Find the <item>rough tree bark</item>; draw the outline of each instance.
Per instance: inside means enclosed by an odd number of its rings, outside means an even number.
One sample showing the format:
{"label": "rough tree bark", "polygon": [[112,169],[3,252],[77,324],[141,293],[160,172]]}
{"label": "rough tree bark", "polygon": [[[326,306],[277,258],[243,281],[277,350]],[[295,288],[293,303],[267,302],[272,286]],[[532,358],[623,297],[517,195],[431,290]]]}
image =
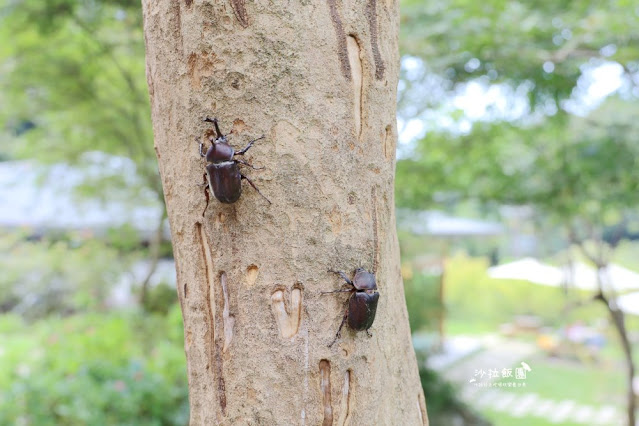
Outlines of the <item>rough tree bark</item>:
{"label": "rough tree bark", "polygon": [[[398,74],[398,5],[396,0],[306,1],[275,2],[262,0],[143,0],[147,57],[147,77],[151,99],[156,151],[170,220],[184,322],[192,424],[427,425],[425,404],[411,342],[399,264],[399,252],[395,227],[393,188],[396,135],[395,103]],[[249,139],[265,135],[248,153],[248,159],[265,170],[243,169],[272,202],[271,206],[245,182],[242,197],[232,205],[221,204],[213,198],[203,218],[205,199],[197,183],[202,181],[205,162],[199,157],[196,139],[205,136],[210,126],[201,120],[207,115],[216,116],[233,146],[241,149]],[[344,312],[347,294],[319,295],[342,286],[344,282],[326,270],[339,269],[351,276],[357,266],[376,271],[380,299],[371,338],[345,328],[341,339],[329,349]]]}

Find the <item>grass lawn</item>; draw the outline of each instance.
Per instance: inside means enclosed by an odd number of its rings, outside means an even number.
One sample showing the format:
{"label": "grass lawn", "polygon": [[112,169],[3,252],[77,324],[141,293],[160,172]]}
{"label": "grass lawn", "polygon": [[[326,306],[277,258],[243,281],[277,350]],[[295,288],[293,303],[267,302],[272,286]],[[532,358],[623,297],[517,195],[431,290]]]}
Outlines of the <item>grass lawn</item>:
{"label": "grass lawn", "polygon": [[584,423],[565,422],[557,423],[553,423],[546,419],[535,417],[530,417],[520,418],[511,416],[507,413],[490,410],[486,410],[481,412],[485,418],[491,422],[493,426],[511,426],[515,425],[520,426],[584,426]]}
{"label": "grass lawn", "polygon": [[445,332],[447,336],[472,335],[480,335],[498,332],[498,323],[487,321],[473,321],[450,318],[445,320]]}
{"label": "grass lawn", "polygon": [[[604,405],[616,406],[620,413],[624,412],[625,377],[621,369],[612,365],[583,364],[576,361],[570,361],[553,359],[540,354],[527,360],[532,370],[527,373],[525,388],[512,389],[512,393],[537,393],[540,398],[554,401],[571,400],[580,405],[589,405],[597,409]],[[508,426],[512,425],[525,426],[559,425],[564,426],[577,426],[575,422],[552,423],[546,419],[530,415],[523,418],[517,418],[505,412],[500,412],[490,409],[485,409],[480,412],[487,418],[493,422],[494,426]],[[505,379],[501,381],[514,381],[511,379]]]}
{"label": "grass lawn", "polygon": [[[544,399],[560,400],[569,399],[581,404],[594,405],[602,405],[606,404],[622,406],[624,399],[626,382],[622,369],[612,364],[604,365],[580,363],[576,361],[568,361],[549,358],[544,355],[540,355],[527,360],[532,370],[526,374],[526,392],[538,393]],[[512,381],[510,378],[502,381]]]}

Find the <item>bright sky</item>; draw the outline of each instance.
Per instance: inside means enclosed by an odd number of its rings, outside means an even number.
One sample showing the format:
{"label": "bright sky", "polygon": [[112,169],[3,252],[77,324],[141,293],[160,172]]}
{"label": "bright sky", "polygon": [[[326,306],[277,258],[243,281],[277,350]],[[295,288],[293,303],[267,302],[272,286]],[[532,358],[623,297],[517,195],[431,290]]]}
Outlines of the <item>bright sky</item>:
{"label": "bright sky", "polygon": [[[453,128],[465,133],[470,130],[472,122],[480,120],[486,120],[492,117],[509,118],[515,118],[527,112],[526,87],[516,90],[504,85],[487,85],[477,81],[473,81],[460,85],[457,95],[449,101],[442,111],[436,114],[435,125],[444,128]],[[608,96],[624,86],[623,67],[615,62],[606,61],[588,64],[582,67],[582,75],[579,79],[575,93],[563,106],[573,114],[582,115],[595,108]],[[413,119],[405,123],[398,118],[399,138],[400,144],[407,144],[423,135],[427,125],[423,119]],[[413,70],[418,75],[421,71],[422,63],[418,58],[406,57],[402,59],[402,66],[410,79]],[[456,121],[447,114],[456,110],[463,110],[463,117]],[[551,113],[554,105],[548,108]]]}

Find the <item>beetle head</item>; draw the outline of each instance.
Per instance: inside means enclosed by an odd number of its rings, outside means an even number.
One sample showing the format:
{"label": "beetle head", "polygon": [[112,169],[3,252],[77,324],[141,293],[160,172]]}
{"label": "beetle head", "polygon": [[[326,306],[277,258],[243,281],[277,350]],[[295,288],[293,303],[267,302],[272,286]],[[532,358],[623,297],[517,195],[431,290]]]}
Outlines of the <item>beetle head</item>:
{"label": "beetle head", "polygon": [[369,272],[362,268],[357,268],[353,279],[353,283],[354,287],[358,290],[376,290],[377,286],[376,282],[375,275]]}
{"label": "beetle head", "polygon": [[223,136],[211,141],[212,143],[208,150],[207,149],[206,158],[207,162],[213,163],[217,163],[232,160],[234,153],[234,149],[229,145],[227,141],[226,136]]}

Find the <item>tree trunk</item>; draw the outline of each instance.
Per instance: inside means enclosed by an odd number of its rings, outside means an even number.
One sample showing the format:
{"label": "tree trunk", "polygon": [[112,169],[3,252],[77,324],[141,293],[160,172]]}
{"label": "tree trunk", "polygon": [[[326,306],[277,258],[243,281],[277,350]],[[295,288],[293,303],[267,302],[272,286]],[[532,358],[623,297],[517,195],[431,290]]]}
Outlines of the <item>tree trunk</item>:
{"label": "tree trunk", "polygon": [[[192,424],[426,425],[428,421],[410,334],[399,264],[399,251],[395,229],[393,186],[396,132],[395,108],[398,73],[398,6],[396,1],[257,1],[143,0],[148,80],[157,153],[171,227],[184,322]],[[211,126],[201,120],[208,115],[219,119],[222,131],[237,150],[262,134],[266,135],[244,157],[265,170],[242,169],[272,202],[271,206],[245,182],[241,198],[233,204],[220,204],[213,196],[204,217],[205,198],[197,184],[202,181],[205,163],[199,156],[197,138],[207,141]],[[350,278],[357,267],[376,271],[380,299],[371,336],[345,328],[340,340],[329,348],[344,314],[347,292],[321,296],[320,292],[343,288],[343,281],[327,269],[343,270]]]}
{"label": "tree trunk", "polygon": [[608,311],[615,329],[619,336],[626,364],[626,369],[627,373],[626,377],[627,381],[626,404],[627,426],[636,426],[636,418],[635,414],[636,408],[636,395],[634,389],[633,382],[635,375],[635,369],[632,345],[628,336],[627,329],[625,325],[625,316],[623,311],[619,309],[614,298],[611,300],[603,293],[603,283],[602,276],[604,272],[609,267],[609,262],[600,259],[596,264],[597,270],[597,279],[599,290],[596,298],[602,301]]}

